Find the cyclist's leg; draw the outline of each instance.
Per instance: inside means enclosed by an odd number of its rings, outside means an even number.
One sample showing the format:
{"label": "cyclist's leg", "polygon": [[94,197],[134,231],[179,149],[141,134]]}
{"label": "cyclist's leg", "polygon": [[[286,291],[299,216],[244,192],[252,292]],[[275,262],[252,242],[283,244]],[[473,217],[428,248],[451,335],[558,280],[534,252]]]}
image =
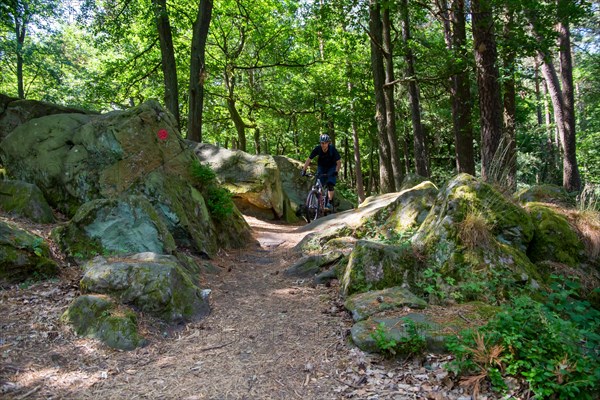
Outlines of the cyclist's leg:
{"label": "cyclist's leg", "polygon": [[334,174],[336,170],[336,167],[334,166],[327,171],[327,175],[326,186],[328,190],[328,203],[331,204],[331,208],[333,208],[335,191],[336,177]]}

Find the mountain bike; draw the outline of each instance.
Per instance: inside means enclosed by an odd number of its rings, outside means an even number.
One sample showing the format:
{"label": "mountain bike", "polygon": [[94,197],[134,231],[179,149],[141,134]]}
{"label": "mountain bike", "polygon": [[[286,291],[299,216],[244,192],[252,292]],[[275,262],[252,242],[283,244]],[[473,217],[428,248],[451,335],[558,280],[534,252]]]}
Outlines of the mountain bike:
{"label": "mountain bike", "polygon": [[327,178],[327,174],[323,174],[319,175],[310,173],[306,173],[304,176],[315,178],[311,188],[307,196],[304,206],[304,217],[308,223],[322,217],[328,212],[334,213],[334,203],[331,204],[332,208],[328,211],[325,207],[328,201],[328,187],[322,184],[321,179]]}

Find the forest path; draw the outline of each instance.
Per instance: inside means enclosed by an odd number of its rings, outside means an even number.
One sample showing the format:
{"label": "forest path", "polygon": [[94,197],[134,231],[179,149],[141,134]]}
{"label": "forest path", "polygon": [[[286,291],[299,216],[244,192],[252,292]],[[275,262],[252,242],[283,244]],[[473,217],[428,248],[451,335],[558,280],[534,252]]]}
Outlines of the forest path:
{"label": "forest path", "polygon": [[131,399],[136,397],[186,399],[308,399],[336,398],[332,390],[341,385],[330,374],[337,368],[335,350],[344,341],[339,331],[344,318],[342,313],[330,313],[332,289],[305,287],[282,273],[298,256],[290,249],[303,235],[290,233],[291,227],[248,218],[259,245],[253,245],[241,250],[222,253],[212,261],[221,271],[208,277],[202,286],[211,288],[211,314],[200,322],[189,324],[180,332],[174,333],[171,339],[138,351],[137,366],[122,366],[123,372],[100,382],[91,389],[86,398],[116,398]]}
{"label": "forest path", "polygon": [[[139,318],[142,334],[150,341],[146,347],[127,352],[113,350],[96,340],[78,337],[58,319],[79,293],[80,268],[76,266],[65,268],[59,280],[42,282],[26,287],[14,287],[0,291],[0,397],[10,399],[174,399],[182,400],[217,399],[436,399],[465,400],[471,398],[442,367],[449,357],[430,355],[408,360],[384,360],[380,356],[365,354],[351,345],[348,336],[352,321],[340,302],[335,280],[330,287],[312,285],[282,273],[300,256],[292,249],[312,228],[321,229],[326,220],[302,228],[246,217],[253,230],[256,242],[243,249],[221,253],[211,261],[215,272],[203,274],[201,287],[210,289],[211,314],[200,321],[189,323],[178,329],[164,326],[144,315]],[[488,394],[480,398],[493,399],[498,397]]]}
{"label": "forest path", "polygon": [[336,296],[334,289],[323,287],[312,288],[282,273],[299,255],[291,249],[306,233],[295,233],[295,226],[264,222],[248,217],[257,242],[243,249],[221,253],[211,261],[217,272],[204,274],[200,286],[210,288],[211,314],[200,321],[186,324],[182,329],[157,329],[144,315],[140,318],[142,333],[151,342],[146,347],[127,352],[115,351],[91,339],[78,338],[58,321],[72,299],[78,296],[78,274],[56,282],[45,282],[22,289],[16,288],[0,292],[0,305],[5,313],[0,317],[2,361],[0,368],[0,389],[10,398],[149,399],[315,399],[338,398],[335,392],[347,387],[334,376],[337,369],[345,368],[337,349],[344,346],[349,321],[343,309],[334,305]]}

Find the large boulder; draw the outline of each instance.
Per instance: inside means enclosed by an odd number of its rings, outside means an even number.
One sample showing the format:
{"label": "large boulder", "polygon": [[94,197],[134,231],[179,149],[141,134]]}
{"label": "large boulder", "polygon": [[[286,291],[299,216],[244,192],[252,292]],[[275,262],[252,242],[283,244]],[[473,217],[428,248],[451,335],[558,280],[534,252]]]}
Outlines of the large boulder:
{"label": "large boulder", "polygon": [[54,104],[33,100],[19,99],[0,94],[0,141],[5,138],[8,134],[18,126],[30,120],[48,115],[72,113],[83,114],[94,114],[93,112],[71,107],[66,107]]}
{"label": "large boulder", "polygon": [[135,314],[129,310],[120,309],[110,298],[102,295],[83,295],[74,300],[62,316],[61,319],[64,323],[70,324],[78,335],[88,337],[93,337],[98,339],[110,347],[121,350],[132,350],[147,343],[147,340],[142,337],[138,332],[137,325],[137,318]]}
{"label": "large boulder", "polygon": [[34,119],[15,128],[1,143],[0,158],[10,176],[35,184],[40,188],[51,205],[72,218],[81,205],[95,199],[110,199],[125,195],[142,195],[147,197],[167,224],[178,245],[189,247],[210,256],[214,255],[220,246],[240,246],[250,238],[249,228],[239,213],[235,212],[216,221],[207,211],[203,195],[192,185],[191,166],[197,160],[193,152],[180,136],[173,117],[155,101],[149,101],[139,106],[125,111],[116,111],[102,115],[60,114]]}
{"label": "large boulder", "polygon": [[526,256],[526,251],[534,235],[534,225],[528,212],[505,197],[491,186],[467,174],[460,174],[446,184],[440,191],[435,203],[427,217],[411,240],[416,251],[421,254],[427,267],[422,278],[422,286],[427,288],[431,295],[430,300],[435,297],[444,299],[453,298],[458,300],[481,299],[493,301],[499,297],[503,298],[512,289],[528,283],[535,287],[540,279],[536,268]]}
{"label": "large boulder", "polygon": [[85,272],[80,284],[83,293],[94,293],[107,294],[125,304],[132,305],[143,311],[160,318],[169,323],[175,323],[195,320],[205,316],[209,313],[208,293],[199,288],[186,268],[176,257],[151,253],[140,253],[128,257],[112,258],[96,257],[84,265]]}
{"label": "large boulder", "polygon": [[40,189],[33,184],[21,181],[4,180],[0,180],[0,208],[8,213],[27,218],[33,222],[46,223],[51,223],[55,222],[55,217],[51,208],[45,199]]}
{"label": "large boulder", "polygon": [[299,243],[298,248],[306,253],[323,251],[324,248],[346,244],[351,247],[355,244],[353,240],[346,240],[342,243],[339,239],[348,236],[367,239],[382,238],[388,241],[396,241],[417,229],[427,216],[435,200],[438,190],[429,180],[412,186],[407,183],[408,188],[400,192],[391,193],[369,197],[355,210],[340,213],[318,219],[300,229],[302,231],[314,231],[309,234]]}
{"label": "large boulder", "polygon": [[86,259],[101,254],[124,254],[150,252],[161,254],[170,254],[176,249],[175,242],[166,225],[150,202],[143,196],[125,196],[121,198],[93,200],[81,206],[73,218],[66,224],[53,230],[53,235],[60,246],[66,254],[72,257]]}
{"label": "large boulder", "polygon": [[10,283],[16,283],[25,281],[29,279],[41,279],[55,276],[58,272],[59,268],[56,262],[52,260],[48,244],[40,237],[32,234],[13,225],[0,220],[0,286]]}
{"label": "large boulder", "polygon": [[264,155],[253,155],[237,150],[229,150],[205,143],[195,144],[194,151],[201,163],[207,163],[215,172],[221,184],[232,192],[237,206],[243,212],[260,217],[281,218],[284,214],[284,200],[278,166],[272,156]]}
{"label": "large boulder", "polygon": [[[310,180],[300,175],[303,164],[295,160],[283,156],[253,155],[237,150],[230,150],[205,143],[190,143],[200,162],[208,164],[216,172],[219,182],[234,194],[234,200],[239,209],[249,215],[264,219],[283,219],[289,222],[296,222],[299,218],[295,211],[303,204],[311,184]],[[336,210],[341,211],[348,210],[353,207],[351,203],[343,198],[340,193],[336,193]]]}

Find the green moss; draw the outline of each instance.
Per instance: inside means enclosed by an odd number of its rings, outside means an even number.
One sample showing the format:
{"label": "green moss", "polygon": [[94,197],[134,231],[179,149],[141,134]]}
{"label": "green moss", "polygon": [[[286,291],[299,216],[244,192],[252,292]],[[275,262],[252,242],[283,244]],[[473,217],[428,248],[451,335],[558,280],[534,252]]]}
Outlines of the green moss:
{"label": "green moss", "polygon": [[418,264],[410,245],[397,246],[387,245],[366,241],[358,241],[351,254],[342,278],[342,290],[345,295],[376,289],[382,289],[405,284],[414,285],[416,272]]}
{"label": "green moss", "polygon": [[126,311],[123,315],[110,315],[103,318],[99,321],[97,331],[95,334],[96,337],[112,348],[124,350],[132,350],[147,343],[145,339],[138,334],[137,329],[137,320],[135,314]]}
{"label": "green moss", "polygon": [[583,244],[564,216],[557,213],[548,207],[537,203],[530,203],[527,207],[534,222],[535,226],[535,230],[533,238],[528,248],[527,253],[532,262],[537,263],[544,261],[552,261],[562,263],[571,266],[576,266],[581,260],[584,253],[584,248]]}
{"label": "green moss", "polygon": [[132,350],[145,344],[146,340],[137,333],[137,319],[136,314],[128,310],[118,310],[116,306],[108,297],[99,295],[83,295],[73,301],[73,302],[61,317],[62,322],[72,325],[76,333],[81,336],[92,337],[99,339],[110,347],[123,350]]}

